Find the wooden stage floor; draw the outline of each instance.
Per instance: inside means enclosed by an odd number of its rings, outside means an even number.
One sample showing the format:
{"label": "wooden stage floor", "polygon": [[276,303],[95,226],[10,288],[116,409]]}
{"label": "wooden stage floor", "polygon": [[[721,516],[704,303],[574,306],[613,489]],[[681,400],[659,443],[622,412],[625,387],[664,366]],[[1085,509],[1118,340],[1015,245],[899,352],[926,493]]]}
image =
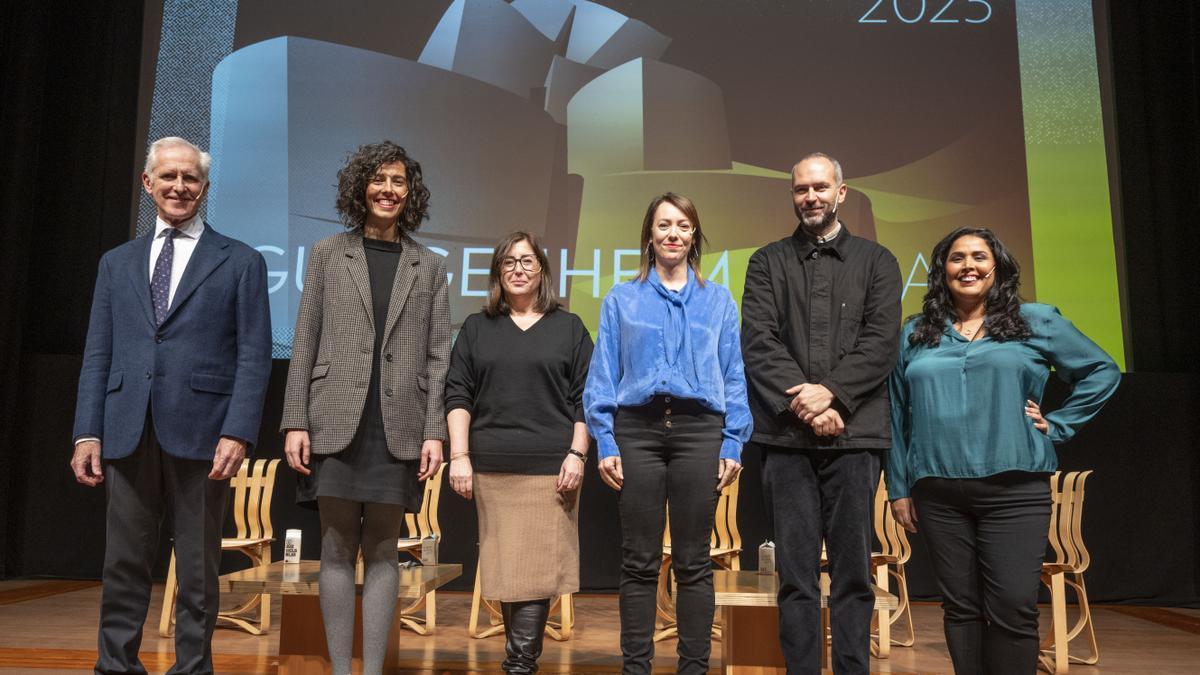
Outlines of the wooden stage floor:
{"label": "wooden stage floor", "polygon": [[[0,673],[89,673],[94,660],[100,584],[93,582],[25,580],[0,582]],[[1200,660],[1200,610],[1147,608],[1123,606],[1095,606],[1094,612],[1102,658],[1099,666],[1071,666],[1071,673],[1090,675],[1118,673],[1194,673]],[[471,596],[464,593],[439,592],[437,634],[426,638],[405,632],[402,656],[405,673],[496,673],[503,654],[503,637],[472,640],[465,634]],[[581,596],[576,598],[577,622],[575,638],[563,644],[547,639],[541,664],[543,673],[619,673],[618,621],[616,596]],[[894,647],[890,660],[872,660],[873,673],[951,673],[941,632],[941,610],[935,605],[919,604],[914,607],[918,638],[915,648]],[[276,673],[278,630],[259,638],[219,627],[214,638],[215,668],[220,674]],[[161,672],[171,665],[172,641],[156,634],[162,587],[154,592],[142,647],[143,659],[150,672]],[[674,640],[658,642],[655,672],[674,673]],[[720,642],[713,642],[712,673],[718,672]]]}

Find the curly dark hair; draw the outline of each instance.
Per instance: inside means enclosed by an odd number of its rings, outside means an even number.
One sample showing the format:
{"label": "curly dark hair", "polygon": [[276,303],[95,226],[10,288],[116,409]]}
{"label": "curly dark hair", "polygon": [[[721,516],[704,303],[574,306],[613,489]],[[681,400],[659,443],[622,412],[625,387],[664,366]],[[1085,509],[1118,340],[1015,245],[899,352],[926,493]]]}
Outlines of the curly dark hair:
{"label": "curly dark hair", "polygon": [[994,269],[996,277],[986,299],[986,317],[983,325],[988,336],[999,341],[1023,340],[1032,336],[1030,326],[1020,313],[1021,299],[1019,295],[1020,269],[1016,259],[990,229],[961,227],[951,232],[934,247],[931,257],[927,283],[928,289],[923,301],[922,312],[914,316],[915,326],[908,339],[911,345],[937,346],[940,342],[946,323],[956,321],[958,316],[947,282],[945,269],[950,249],[957,240],[965,236],[979,237],[988,244],[996,264]]}
{"label": "curly dark hair", "polygon": [[422,221],[428,218],[430,193],[423,183],[421,165],[409,156],[403,147],[389,140],[377,143],[364,144],[348,157],[346,164],[338,173],[336,209],[345,227],[351,230],[361,230],[365,223],[368,212],[365,196],[367,184],[382,165],[400,162],[404,163],[409,190],[398,225],[401,234],[410,234],[418,229]]}

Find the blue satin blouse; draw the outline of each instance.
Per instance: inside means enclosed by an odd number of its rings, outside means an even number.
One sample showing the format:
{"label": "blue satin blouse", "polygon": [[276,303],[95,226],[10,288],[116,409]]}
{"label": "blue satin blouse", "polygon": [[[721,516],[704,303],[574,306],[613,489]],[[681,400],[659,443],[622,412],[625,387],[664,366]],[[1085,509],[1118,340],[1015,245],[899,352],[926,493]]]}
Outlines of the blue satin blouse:
{"label": "blue satin blouse", "polygon": [[725,417],[720,458],[740,460],[741,449],[753,432],[740,346],[739,311],[728,289],[711,281],[700,286],[689,268],[687,283],[678,292],[665,288],[653,267],[646,282],[630,281],[616,286],[603,300],[597,339],[583,397],[587,425],[597,441],[600,459],[620,454],[612,431],[616,409],[647,404],[656,394],[694,400]]}

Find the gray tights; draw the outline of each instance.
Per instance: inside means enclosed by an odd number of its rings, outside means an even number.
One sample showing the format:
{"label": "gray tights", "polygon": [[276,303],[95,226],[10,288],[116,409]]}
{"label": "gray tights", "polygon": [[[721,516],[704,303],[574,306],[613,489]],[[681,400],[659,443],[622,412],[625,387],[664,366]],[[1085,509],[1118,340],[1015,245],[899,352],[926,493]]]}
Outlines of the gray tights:
{"label": "gray tights", "polygon": [[322,533],[321,564],[319,577],[320,601],[332,671],[336,675],[345,675],[351,672],[355,616],[355,570],[358,550],[362,550],[365,566],[362,600],[363,628],[363,674],[370,675],[381,673],[398,593],[398,557],[396,548],[404,512],[401,505],[360,502],[330,497],[318,497]]}

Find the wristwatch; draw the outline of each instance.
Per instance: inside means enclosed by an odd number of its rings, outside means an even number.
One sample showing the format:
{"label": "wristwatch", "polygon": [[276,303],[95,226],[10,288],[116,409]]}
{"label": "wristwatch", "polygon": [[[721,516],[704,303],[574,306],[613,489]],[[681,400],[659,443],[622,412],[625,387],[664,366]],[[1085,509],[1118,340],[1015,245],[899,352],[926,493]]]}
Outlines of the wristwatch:
{"label": "wristwatch", "polygon": [[585,464],[587,460],[587,455],[573,448],[569,448],[567,452],[569,455],[573,455],[577,457]]}

